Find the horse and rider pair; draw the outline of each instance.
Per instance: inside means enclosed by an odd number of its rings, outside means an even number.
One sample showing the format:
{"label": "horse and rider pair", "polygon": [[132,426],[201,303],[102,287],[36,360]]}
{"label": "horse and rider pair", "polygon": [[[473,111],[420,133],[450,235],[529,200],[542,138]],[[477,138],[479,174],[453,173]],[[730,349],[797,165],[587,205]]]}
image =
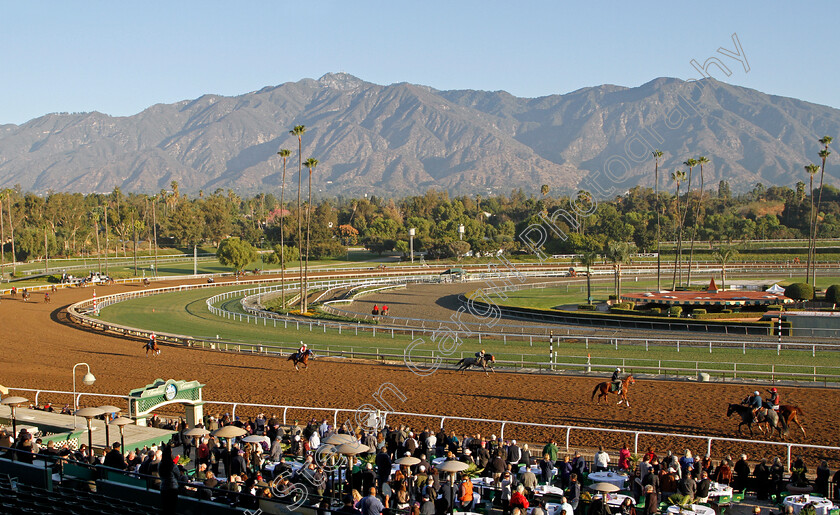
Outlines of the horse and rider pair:
{"label": "horse and rider pair", "polygon": [[155,333],[152,333],[149,338],[148,342],[143,346],[146,351],[146,357],[148,355],[151,350],[153,356],[158,356],[160,353],[160,349],[157,343]]}
{"label": "horse and rider pair", "polygon": [[287,360],[292,361],[296,371],[299,371],[299,365],[303,365],[304,369],[308,368],[308,359],[314,354],[307,346],[302,340],[299,350],[296,352],[291,354]]}
{"label": "horse and rider pair", "polygon": [[486,353],[484,349],[475,353],[475,357],[463,358],[456,363],[457,371],[461,371],[462,373],[471,367],[481,367],[484,371],[486,375],[489,375],[487,371],[489,369],[494,372],[493,363],[495,363],[495,359],[494,355]]}
{"label": "horse and rider pair", "polygon": [[621,369],[617,367],[613,373],[610,381],[605,381],[597,384],[592,393],[592,401],[598,395],[598,403],[608,398],[608,394],[613,393],[619,397],[618,405],[623,403],[629,408],[629,402],[627,398],[627,392],[630,386],[635,384],[635,380],[631,373],[623,379],[621,377]]}
{"label": "horse and rider pair", "polygon": [[804,415],[803,410],[797,406],[780,404],[780,397],[777,389],[774,387],[769,390],[770,396],[766,402],[761,399],[760,392],[756,391],[738,404],[730,404],[727,412],[727,416],[737,413],[742,418],[738,426],[739,434],[743,425],[747,426],[752,436],[752,425],[756,423],[763,434],[765,423],[771,430],[776,429],[781,437],[785,437],[791,424],[796,424],[805,436],[806,432],[799,419],[799,415]]}

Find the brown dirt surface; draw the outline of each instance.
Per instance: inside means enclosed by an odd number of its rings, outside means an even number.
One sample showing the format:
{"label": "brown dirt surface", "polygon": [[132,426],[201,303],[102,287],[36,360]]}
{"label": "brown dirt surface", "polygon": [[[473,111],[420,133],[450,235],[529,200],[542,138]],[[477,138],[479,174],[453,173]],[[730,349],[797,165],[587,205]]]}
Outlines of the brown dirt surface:
{"label": "brown dirt surface", "polygon": [[[735,438],[736,419],[726,417],[727,402],[737,402],[754,389],[767,390],[765,386],[647,380],[639,380],[630,392],[631,408],[616,405],[614,395],[606,405],[598,405],[590,399],[593,387],[604,378],[497,373],[486,376],[479,372],[463,374],[444,369],[422,378],[403,366],[332,359],[316,359],[307,371],[297,373],[285,359],[190,349],[164,344],[160,357],[144,357],[142,341],[83,328],[67,321],[66,306],[92,296],[93,288],[75,288],[52,293],[52,304],[43,303],[43,295],[33,295],[30,302],[5,297],[0,304],[0,325],[3,334],[0,385],[49,390],[72,390],[72,365],[87,361],[97,379],[92,388],[77,383],[80,392],[122,394],[158,379],[197,379],[206,384],[203,397],[208,400],[352,409],[367,404],[377,405],[373,395],[385,383],[390,383],[406,396],[404,403],[390,393],[384,397],[394,410],[442,415],[644,431],[654,431]],[[803,408],[807,439],[792,429],[790,442],[838,446],[837,425],[840,408],[840,390],[819,388],[782,387],[783,401]],[[633,435],[574,431],[571,435],[571,446],[589,448],[601,444],[616,449],[625,442],[633,449]],[[660,452],[669,448],[681,453],[686,447],[704,455],[707,446],[704,440],[641,436],[638,443],[641,450],[650,446]],[[787,455],[784,446],[771,449],[761,445],[715,443],[712,448],[713,458],[744,451],[757,458]],[[540,443],[554,436],[562,448],[566,431],[507,425],[504,437]],[[448,422],[445,427],[460,433],[500,434],[500,425]],[[802,453],[815,468],[823,454],[837,468],[839,455],[814,451]],[[410,422],[414,426],[439,427],[440,419],[412,420],[389,417],[388,423]],[[314,413],[289,410],[289,418],[332,417],[331,411]],[[38,402],[71,403],[69,395],[42,394]],[[96,287],[99,296],[143,287],[129,286]],[[231,406],[206,405],[206,413],[230,412]],[[393,311],[416,308],[389,300]],[[236,414],[254,415],[257,411],[239,407]],[[105,404],[106,398],[89,399],[90,404]]]}

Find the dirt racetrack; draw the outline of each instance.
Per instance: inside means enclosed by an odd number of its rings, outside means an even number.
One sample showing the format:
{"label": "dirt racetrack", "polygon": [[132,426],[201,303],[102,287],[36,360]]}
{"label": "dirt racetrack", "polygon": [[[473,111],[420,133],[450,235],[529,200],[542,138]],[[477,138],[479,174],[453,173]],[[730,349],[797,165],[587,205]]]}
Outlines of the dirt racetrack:
{"label": "dirt racetrack", "polygon": [[[248,403],[317,406],[352,409],[366,404],[377,404],[373,396],[384,382],[393,384],[406,397],[403,403],[392,394],[384,397],[395,410],[431,414],[646,431],[734,437],[737,421],[726,417],[726,402],[739,401],[754,389],[766,390],[768,386],[721,384],[680,381],[639,380],[630,392],[631,409],[616,405],[614,396],[607,405],[598,405],[589,400],[594,385],[605,378],[497,373],[487,377],[478,371],[463,375],[443,369],[423,378],[400,366],[322,359],[312,362],[308,371],[296,373],[288,362],[274,358],[205,351],[163,345],[159,358],[145,357],[140,340],[105,334],[68,323],[64,307],[92,296],[93,288],[75,288],[52,293],[52,304],[44,303],[42,294],[33,294],[30,302],[4,297],[0,303],[0,326],[2,330],[2,361],[0,385],[50,390],[72,390],[72,365],[87,361],[97,380],[91,388],[77,383],[79,391],[126,395],[130,389],[142,387],[157,378],[196,379],[206,384],[204,399]],[[792,429],[789,442],[836,446],[840,443],[837,433],[840,391],[828,388],[780,387],[784,403],[799,405],[803,410],[807,437]],[[589,448],[602,444],[616,449],[625,442],[633,449],[633,435],[572,431],[571,446]],[[706,441],[643,436],[639,440],[640,450],[652,445],[659,453],[669,448],[681,453],[687,447],[702,455],[706,450]],[[713,443],[713,458],[746,450],[751,458],[785,456],[786,449],[750,444]],[[507,426],[504,437],[529,442],[543,442],[553,435],[563,447],[566,431]],[[446,428],[462,433],[499,434],[500,426],[446,422]],[[823,455],[835,469],[840,463],[838,452],[801,452],[815,469]],[[70,396],[42,394],[38,402],[69,403]],[[143,286],[96,287],[99,296]],[[440,419],[408,420],[414,428],[426,424],[436,428]],[[229,412],[231,407],[206,405],[206,413]],[[313,415],[290,409],[289,418]],[[239,407],[236,413],[244,416],[256,414]],[[90,404],[105,404],[104,398],[88,400]],[[389,417],[391,424],[402,421]],[[333,416],[325,411],[317,416]]]}

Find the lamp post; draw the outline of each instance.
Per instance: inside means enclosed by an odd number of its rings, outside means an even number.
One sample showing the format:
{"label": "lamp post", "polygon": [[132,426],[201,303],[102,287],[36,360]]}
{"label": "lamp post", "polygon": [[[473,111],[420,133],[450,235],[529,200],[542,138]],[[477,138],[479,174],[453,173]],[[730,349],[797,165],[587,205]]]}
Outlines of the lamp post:
{"label": "lamp post", "polygon": [[103,414],[103,412],[100,408],[88,407],[89,408],[84,408],[74,411],[74,415],[82,416],[86,419],[88,434],[88,448],[91,460],[94,456],[92,444],[92,419]]}
{"label": "lamp post", "polygon": [[118,426],[120,431],[120,440],[122,452],[125,453],[124,438],[124,426],[132,424],[135,422],[132,419],[124,417],[119,417],[110,422],[110,424]]}
{"label": "lamp post", "polygon": [[194,439],[195,457],[195,471],[198,467],[198,439],[204,437],[210,434],[209,430],[202,428],[198,427],[184,431],[184,436],[190,437]]}
{"label": "lamp post", "polygon": [[122,410],[118,407],[110,405],[105,405],[97,407],[106,415],[105,421],[106,437],[106,449],[110,448],[109,425],[109,420],[110,414],[115,413],[119,414]]}
{"label": "lamp post", "polygon": [[465,228],[463,224],[460,224],[458,228],[459,236],[459,240],[463,240],[463,236],[465,231]]}
{"label": "lamp post", "polygon": [[413,239],[416,233],[416,229],[414,228],[410,228],[409,230],[410,242],[410,247],[411,263],[415,262],[414,261]]}
{"label": "lamp post", "polygon": [[437,467],[439,471],[447,472],[451,475],[450,480],[450,505],[448,510],[450,514],[454,513],[455,498],[454,495],[454,486],[455,474],[469,468],[466,463],[454,460],[445,461],[441,466]]}
{"label": "lamp post", "polygon": [[18,404],[20,404],[28,402],[28,399],[22,397],[16,396],[11,396],[0,400],[0,404],[7,405],[9,406],[11,412],[11,416],[13,427],[13,441],[17,438],[15,410]]}
{"label": "lamp post", "polygon": [[73,390],[74,394],[73,396],[74,418],[74,430],[77,422],[75,413],[77,410],[76,381],[76,367],[83,365],[87,367],[87,372],[83,378],[83,383],[89,386],[95,383],[96,378],[90,371],[89,365],[86,363],[77,363],[73,368]]}
{"label": "lamp post", "polygon": [[224,438],[226,441],[226,445],[228,452],[228,459],[226,464],[225,462],[225,470],[226,476],[229,481],[231,476],[230,471],[232,459],[231,452],[233,438],[244,436],[248,432],[243,429],[232,425],[228,425],[210,433],[217,438]]}

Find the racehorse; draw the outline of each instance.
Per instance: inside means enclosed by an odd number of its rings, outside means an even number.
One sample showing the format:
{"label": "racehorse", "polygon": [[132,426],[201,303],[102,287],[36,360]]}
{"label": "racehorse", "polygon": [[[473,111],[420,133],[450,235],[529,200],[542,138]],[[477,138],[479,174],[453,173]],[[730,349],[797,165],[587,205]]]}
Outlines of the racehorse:
{"label": "racehorse", "polygon": [[456,363],[457,371],[463,372],[473,366],[477,367],[481,366],[485,373],[485,374],[489,376],[487,372],[488,368],[492,371],[495,372],[493,368],[493,363],[495,363],[495,357],[491,354],[486,354],[482,358],[471,357],[463,358]]}
{"label": "racehorse", "polygon": [[780,419],[789,430],[791,422],[795,422],[802,432],[804,437],[806,435],[806,431],[799,420],[798,415],[804,415],[803,410],[797,406],[789,405],[780,405],[779,407],[778,414]]}
{"label": "racehorse", "polygon": [[[769,428],[778,430],[781,439],[787,434],[787,427],[785,423],[774,410],[763,408],[758,412],[757,419],[757,423],[760,430],[765,434],[763,424],[768,424]],[[742,426],[747,424],[751,436],[753,436],[752,425],[755,421],[752,408],[750,406],[746,406],[739,404],[729,404],[727,415],[728,417],[735,413],[741,416],[741,421],[738,426],[738,433],[742,433]]]}
{"label": "racehorse", "polygon": [[299,371],[298,365],[303,365],[304,369],[308,368],[308,361],[309,357],[313,355],[313,352],[309,349],[302,353],[298,352],[293,353],[289,356],[288,360],[293,362],[296,371]]}
{"label": "racehorse", "polygon": [[146,357],[149,353],[151,351],[154,358],[160,354],[160,349],[158,345],[156,340],[151,339],[143,346],[146,351]]}
{"label": "racehorse", "polygon": [[617,404],[625,403],[627,407],[630,407],[627,397],[627,393],[631,385],[635,384],[635,380],[632,375],[629,375],[621,381],[621,391],[613,391],[612,387],[613,383],[610,381],[605,381],[597,384],[592,393],[592,400],[594,400],[597,393],[598,395],[598,401],[599,405],[603,397],[606,401],[609,393],[614,393],[618,394],[620,398]]}

